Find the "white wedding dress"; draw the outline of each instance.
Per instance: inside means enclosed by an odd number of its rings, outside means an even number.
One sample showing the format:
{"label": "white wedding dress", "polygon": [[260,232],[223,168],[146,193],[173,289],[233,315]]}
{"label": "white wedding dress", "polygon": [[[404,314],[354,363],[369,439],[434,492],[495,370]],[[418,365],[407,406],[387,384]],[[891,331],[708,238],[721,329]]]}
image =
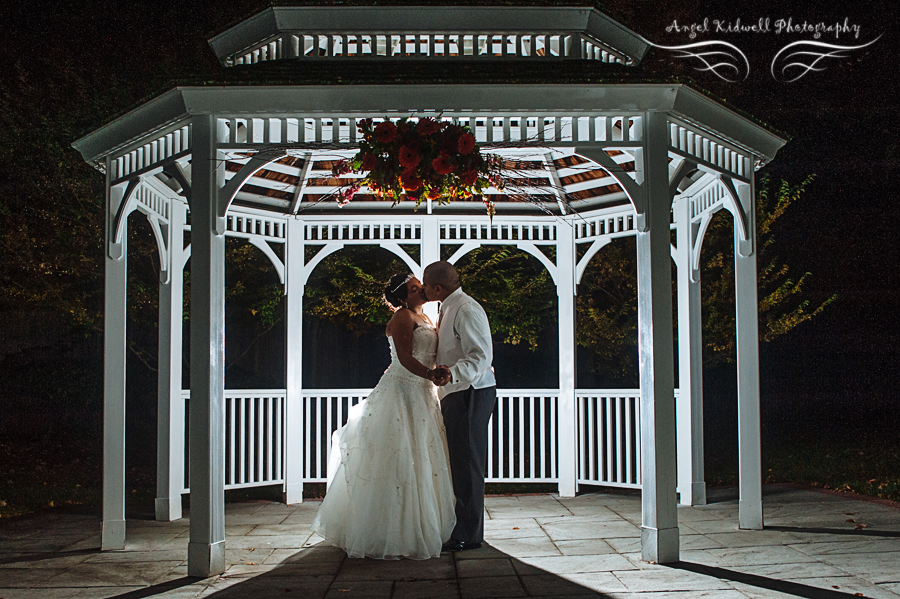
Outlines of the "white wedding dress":
{"label": "white wedding dress", "polygon": [[[334,432],[328,468],[328,490],[312,526],[313,532],[345,550],[350,557],[429,559],[439,555],[443,543],[448,541],[455,524],[455,500],[450,476],[446,435],[436,388],[431,382],[408,372],[399,361],[393,339],[389,337],[392,361],[372,393],[349,411],[347,424]],[[419,326],[413,332],[413,356],[424,365],[433,366],[437,344],[437,333],[433,327]]]}

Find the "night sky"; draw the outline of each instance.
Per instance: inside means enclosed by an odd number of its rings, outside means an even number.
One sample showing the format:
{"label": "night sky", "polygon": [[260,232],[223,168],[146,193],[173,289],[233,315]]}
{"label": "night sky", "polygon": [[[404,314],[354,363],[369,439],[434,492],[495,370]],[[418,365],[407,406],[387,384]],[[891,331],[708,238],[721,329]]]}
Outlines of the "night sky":
{"label": "night sky", "polygon": [[[797,276],[808,270],[807,295],[813,304],[837,293],[839,299],[826,312],[784,339],[762,346],[764,400],[820,404],[820,411],[834,410],[834,421],[857,417],[878,419],[892,427],[896,425],[898,356],[894,343],[900,309],[898,298],[898,184],[900,180],[900,136],[896,40],[898,19],[893,3],[685,2],[662,8],[657,1],[607,2],[613,16],[657,45],[679,45],[693,41],[720,40],[735,44],[747,54],[751,68],[746,80],[727,84],[711,74],[698,72],[661,50],[653,50],[645,59],[657,73],[670,69],[792,138],[764,172],[796,184],[813,172],[817,178],[802,201],[783,219],[776,233],[781,250]],[[5,76],[26,75],[48,88],[40,99],[47,111],[73,111],[72,89],[81,96],[75,127],[81,135],[151,94],[170,88],[175,78],[218,72],[219,67],[205,40],[264,7],[265,3],[200,0],[185,2],[99,0],[95,2],[4,3],[0,16],[4,24]],[[780,18],[797,26],[805,22],[858,26],[858,34],[825,32],[818,41],[856,46],[882,37],[865,49],[848,51],[847,58],[823,61],[823,68],[791,83],[774,81],[769,69],[772,58],[789,42],[814,39],[811,32],[775,32]],[[716,19],[725,27],[738,21],[746,25],[769,19],[768,31],[740,32],[718,30]],[[706,19],[710,29],[691,41],[686,32],[667,31],[676,21],[681,25],[702,24]],[[852,406],[851,414],[838,413],[831,401]],[[85,97],[97,107],[93,111],[83,109]]]}

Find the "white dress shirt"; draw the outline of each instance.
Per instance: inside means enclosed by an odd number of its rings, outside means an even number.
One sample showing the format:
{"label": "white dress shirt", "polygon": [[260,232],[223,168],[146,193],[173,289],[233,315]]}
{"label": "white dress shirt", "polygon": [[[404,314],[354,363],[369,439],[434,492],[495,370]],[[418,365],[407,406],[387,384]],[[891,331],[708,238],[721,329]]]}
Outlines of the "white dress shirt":
{"label": "white dress shirt", "polygon": [[438,388],[441,399],[450,393],[467,389],[470,385],[478,390],[496,385],[494,374],[491,368],[493,353],[489,323],[484,310],[475,300],[458,288],[442,301],[438,326],[438,344],[436,364],[449,366],[452,380],[446,385]]}

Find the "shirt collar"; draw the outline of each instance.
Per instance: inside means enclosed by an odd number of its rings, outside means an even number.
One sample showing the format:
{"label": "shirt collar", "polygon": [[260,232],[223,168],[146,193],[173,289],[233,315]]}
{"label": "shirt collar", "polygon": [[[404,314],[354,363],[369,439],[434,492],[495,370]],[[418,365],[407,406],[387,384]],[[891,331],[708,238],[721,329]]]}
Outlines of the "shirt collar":
{"label": "shirt collar", "polygon": [[441,303],[440,310],[443,311],[445,307],[451,305],[455,301],[461,299],[464,294],[461,287],[459,287],[444,299]]}

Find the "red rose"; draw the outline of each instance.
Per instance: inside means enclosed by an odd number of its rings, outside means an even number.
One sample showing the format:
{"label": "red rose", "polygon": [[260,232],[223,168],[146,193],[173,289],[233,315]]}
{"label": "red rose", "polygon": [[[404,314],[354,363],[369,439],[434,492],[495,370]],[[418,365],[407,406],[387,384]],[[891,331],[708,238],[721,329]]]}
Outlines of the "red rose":
{"label": "red rose", "polygon": [[471,186],[476,184],[478,179],[478,173],[472,170],[468,170],[463,174],[463,178],[464,182],[467,186]]}
{"label": "red rose", "polygon": [[376,156],[370,153],[364,153],[361,164],[361,169],[365,171],[370,171],[376,167],[377,161]]}
{"label": "red rose", "polygon": [[394,140],[397,134],[397,127],[392,123],[388,121],[379,123],[375,128],[374,133],[375,140],[380,143],[389,143]]}
{"label": "red rose", "polygon": [[471,153],[475,148],[476,143],[474,136],[470,133],[465,133],[460,136],[458,144],[459,153],[463,155],[467,155]]}
{"label": "red rose", "polygon": [[440,128],[439,124],[433,119],[429,118],[424,118],[419,120],[416,126],[416,132],[423,136],[428,136],[438,131]]}
{"label": "red rose", "polygon": [[452,173],[455,169],[448,155],[444,153],[440,153],[438,157],[432,160],[432,167],[438,174],[445,175]]}
{"label": "red rose", "polygon": [[398,155],[398,160],[399,164],[407,169],[410,169],[415,167],[421,162],[421,155],[413,149],[405,145],[400,148]]}

